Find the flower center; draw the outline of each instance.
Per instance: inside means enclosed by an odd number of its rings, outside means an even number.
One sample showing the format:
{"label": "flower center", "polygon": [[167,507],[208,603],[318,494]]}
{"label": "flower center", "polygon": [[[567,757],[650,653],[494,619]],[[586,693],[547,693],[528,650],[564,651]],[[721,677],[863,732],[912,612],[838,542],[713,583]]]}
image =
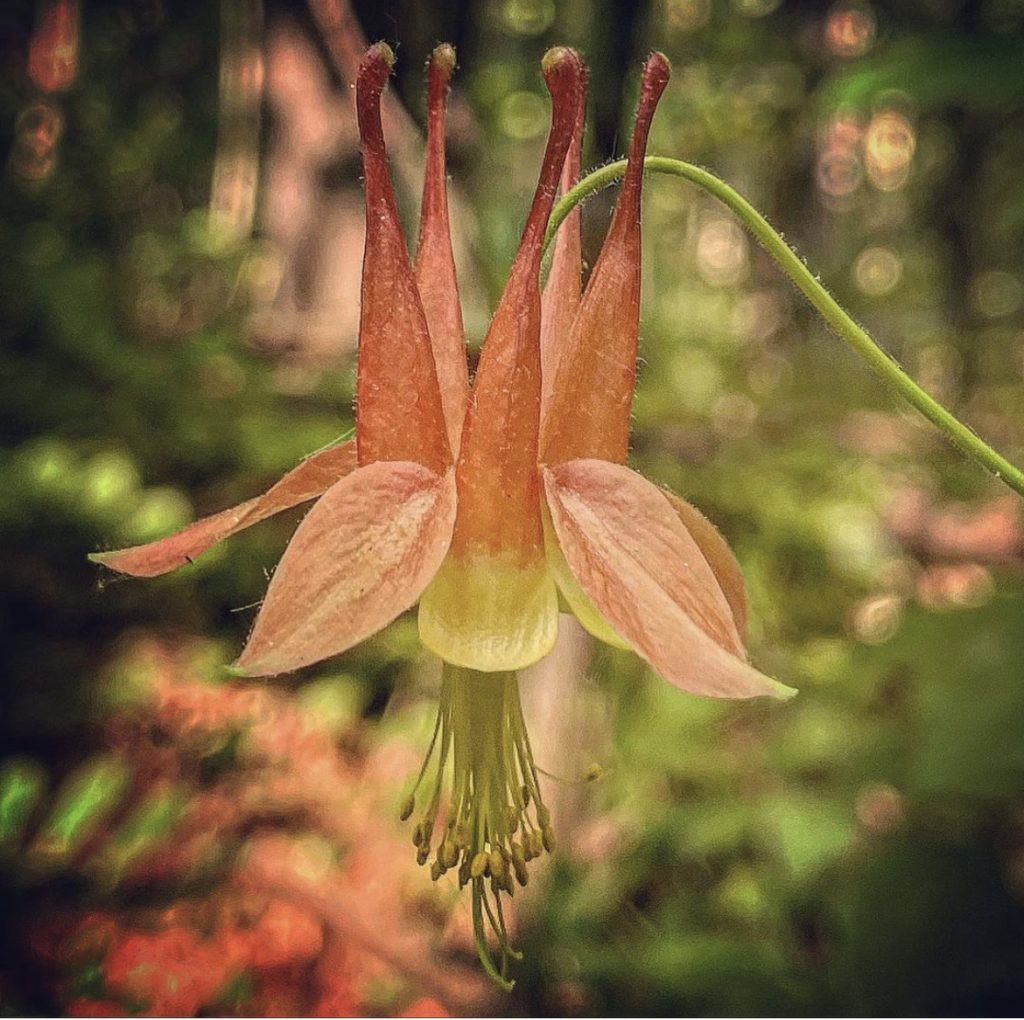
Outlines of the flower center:
{"label": "flower center", "polygon": [[[510,945],[502,907],[502,893],[512,897],[516,881],[523,887],[528,882],[527,862],[555,847],[549,812],[543,802],[520,702],[516,672],[480,672],[444,664],[441,697],[433,735],[414,790],[402,806],[403,821],[415,813],[417,792],[433,763],[433,781],[426,804],[412,835],[420,865],[431,861],[431,876],[435,881],[450,870],[457,870],[460,888],[471,884],[474,933],[477,951],[488,974],[504,987],[512,988],[507,976],[509,960],[520,956]],[[498,943],[500,966],[494,964],[488,941],[488,931]],[[434,836],[443,799],[447,801],[438,839]]]}

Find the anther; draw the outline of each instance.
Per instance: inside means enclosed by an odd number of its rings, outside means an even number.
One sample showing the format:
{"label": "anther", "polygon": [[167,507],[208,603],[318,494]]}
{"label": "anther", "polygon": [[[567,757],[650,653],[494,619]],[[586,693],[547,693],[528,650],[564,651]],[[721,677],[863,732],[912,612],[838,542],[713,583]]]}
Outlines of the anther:
{"label": "anther", "polygon": [[439,848],[438,851],[437,859],[443,868],[449,868],[454,866],[458,858],[458,852],[453,842],[447,837]]}
{"label": "anther", "polygon": [[470,866],[470,874],[473,879],[479,878],[483,876],[487,873],[489,866],[489,856],[486,851],[480,850],[472,858]]}
{"label": "anther", "polygon": [[403,802],[400,813],[400,820],[404,822],[410,817],[415,809],[415,799],[413,795],[411,795]]}
{"label": "anther", "polygon": [[554,852],[556,844],[554,833],[549,824],[545,825],[541,831],[543,846],[546,851],[550,854]]}
{"label": "anther", "polygon": [[529,833],[528,839],[531,856],[535,858],[539,857],[544,848],[544,841],[541,831],[534,830]]}
{"label": "anther", "polygon": [[493,848],[489,855],[490,872],[493,878],[501,884],[507,876],[507,868],[505,860],[498,848]]}
{"label": "anther", "polygon": [[511,859],[516,879],[523,888],[527,885],[528,877],[524,852],[522,847],[517,843],[512,843],[511,848]]}

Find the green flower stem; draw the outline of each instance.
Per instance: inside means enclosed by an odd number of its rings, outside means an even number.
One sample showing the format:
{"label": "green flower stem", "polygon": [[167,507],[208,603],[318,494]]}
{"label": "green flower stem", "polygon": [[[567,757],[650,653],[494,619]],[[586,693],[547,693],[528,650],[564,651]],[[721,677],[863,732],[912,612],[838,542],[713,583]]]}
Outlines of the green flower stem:
{"label": "green flower stem", "polygon": [[[681,178],[702,187],[732,210],[834,330],[889,385],[946,435],[961,452],[979,463],[1018,494],[1024,496],[1024,473],[987,444],[918,385],[838,304],[793,250],[750,203],[731,187],[708,171],[682,161],[665,157],[646,157],[644,170]],[[627,164],[624,159],[594,170],[562,197],[553,210],[544,243],[549,245],[559,226],[576,205],[624,176]]]}

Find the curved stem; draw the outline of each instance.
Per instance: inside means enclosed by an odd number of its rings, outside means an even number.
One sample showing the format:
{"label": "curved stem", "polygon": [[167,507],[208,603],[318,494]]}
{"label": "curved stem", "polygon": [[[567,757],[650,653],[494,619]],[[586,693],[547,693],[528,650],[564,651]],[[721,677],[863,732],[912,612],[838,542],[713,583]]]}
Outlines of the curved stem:
{"label": "curved stem", "polygon": [[[980,464],[1017,493],[1024,496],[1024,473],[998,453],[917,384],[838,304],[793,250],[750,203],[732,188],[707,170],[675,159],[664,157],[646,157],[645,171],[665,174],[687,180],[703,188],[732,210],[834,330],[878,375],[947,436],[960,451]],[[624,159],[594,170],[562,197],[553,210],[545,239],[545,245],[549,244],[559,226],[577,204],[624,176],[627,164]]]}

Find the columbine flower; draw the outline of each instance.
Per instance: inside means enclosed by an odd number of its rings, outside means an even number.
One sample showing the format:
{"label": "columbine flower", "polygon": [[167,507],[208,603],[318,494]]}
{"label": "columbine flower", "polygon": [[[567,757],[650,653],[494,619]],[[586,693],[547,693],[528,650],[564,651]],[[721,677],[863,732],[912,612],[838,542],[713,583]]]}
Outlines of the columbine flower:
{"label": "columbine flower", "polygon": [[[418,789],[434,762],[433,779],[413,835],[419,859],[437,878],[452,868],[472,890],[474,926],[481,958],[491,975],[504,982],[510,955],[500,895],[527,881],[527,863],[554,843],[519,702],[516,671],[542,658],[556,641],[560,597],[590,632],[613,645],[634,650],[671,682],[689,692],[729,698],[792,693],[748,665],[744,649],[745,597],[739,566],[721,537],[696,509],[625,468],[635,374],[640,282],[640,195],[648,131],[671,69],[658,53],[647,60],[629,161],[608,236],[585,293],[581,295],[579,216],[575,212],[561,229],[543,301],[539,281],[545,231],[559,181],[568,188],[579,175],[586,69],[573,50],[554,48],[543,59],[543,73],[552,97],[552,124],[535,195],[506,288],[488,330],[471,392],[467,376],[464,339],[448,226],[443,132],[445,107],[455,52],[441,45],[430,61],[427,165],[416,267],[407,254],[388,171],[380,114],[380,96],[393,65],[391,49],[378,43],[365,54],[356,83],[367,209],[354,442],[312,456],[264,495],[153,544],[94,557],[118,571],[148,577],[180,565],[236,530],[318,495],[279,563],[237,668],[254,677],[292,670],[349,649],[419,601],[420,637],[445,663],[434,739],[402,818],[416,811]],[[500,943],[500,975],[487,948],[488,927]]]}

